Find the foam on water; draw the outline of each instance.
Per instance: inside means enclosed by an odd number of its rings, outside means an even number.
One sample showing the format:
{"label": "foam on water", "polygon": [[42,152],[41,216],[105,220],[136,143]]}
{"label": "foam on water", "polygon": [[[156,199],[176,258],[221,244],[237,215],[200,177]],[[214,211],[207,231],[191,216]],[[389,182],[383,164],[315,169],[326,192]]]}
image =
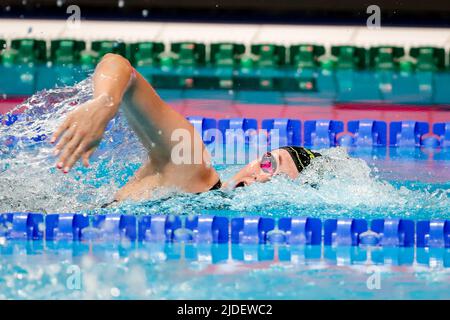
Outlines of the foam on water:
{"label": "foam on water", "polygon": [[[107,210],[98,209],[100,205],[112,199],[114,194],[127,180],[146,158],[144,150],[134,134],[128,127],[121,113],[113,120],[112,127],[105,133],[104,140],[94,155],[91,167],[86,169],[79,165],[66,176],[55,168],[55,158],[52,154],[52,146],[46,141],[35,141],[30,138],[43,134],[50,136],[68,112],[92,97],[91,78],[72,86],[38,92],[17,108],[28,108],[12,126],[0,126],[0,212],[17,211],[70,212],[76,211],[97,212],[117,212],[137,214],[159,214],[164,213],[185,214],[220,211],[224,214],[255,214],[272,216],[293,215],[334,216],[338,215],[371,217],[380,216],[410,216],[416,218],[449,217],[450,190],[446,184],[441,188],[435,188],[428,184],[417,190],[400,185],[394,185],[378,177],[377,168],[371,168],[364,160],[350,157],[344,148],[320,150],[324,157],[316,158],[295,182],[279,175],[266,184],[256,184],[229,192],[217,191],[198,195],[174,193],[139,203],[129,202]],[[230,178],[241,166],[221,166],[216,166],[223,180]],[[12,146],[10,136],[15,136],[16,142]]]}

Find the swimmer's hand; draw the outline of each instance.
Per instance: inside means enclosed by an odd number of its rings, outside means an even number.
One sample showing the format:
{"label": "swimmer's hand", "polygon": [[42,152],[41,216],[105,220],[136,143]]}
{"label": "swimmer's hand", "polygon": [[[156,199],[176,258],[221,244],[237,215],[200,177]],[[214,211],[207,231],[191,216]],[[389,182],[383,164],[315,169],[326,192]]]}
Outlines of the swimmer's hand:
{"label": "swimmer's hand", "polygon": [[114,115],[113,109],[103,97],[98,97],[87,102],[81,105],[71,112],[53,135],[50,141],[53,144],[59,139],[54,151],[54,155],[59,157],[57,164],[57,168],[63,170],[64,173],[68,173],[75,163],[81,158],[85,167],[89,167],[89,159],[101,141],[107,125]]}

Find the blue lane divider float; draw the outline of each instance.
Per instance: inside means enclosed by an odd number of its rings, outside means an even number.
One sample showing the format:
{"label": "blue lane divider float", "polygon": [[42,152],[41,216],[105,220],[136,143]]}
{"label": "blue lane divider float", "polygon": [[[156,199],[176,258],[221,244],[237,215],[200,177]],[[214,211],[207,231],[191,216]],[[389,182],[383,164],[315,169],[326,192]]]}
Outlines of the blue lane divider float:
{"label": "blue lane divider float", "polygon": [[231,218],[204,215],[188,216],[163,215],[141,216],[114,214],[90,216],[70,213],[58,214],[22,213],[0,213],[0,237],[15,240],[77,241],[93,240],[119,241],[124,240],[144,242],[182,242],[205,243],[262,244],[310,245],[341,246],[351,246],[366,245],[388,247],[421,247],[450,248],[450,220],[431,220],[414,222],[406,219],[376,219],[369,222],[364,219],[341,218],[324,220],[308,217],[288,217],[276,219],[256,216]]}
{"label": "blue lane divider float", "polygon": [[249,136],[257,132],[258,125],[256,119],[244,118],[234,118],[230,119],[223,119],[218,121],[218,128],[221,132],[223,136],[224,142],[225,143],[231,139],[235,139],[240,136],[236,134],[240,129],[244,134],[245,140],[244,142],[248,144],[249,142]]}
{"label": "blue lane divider float", "polygon": [[371,222],[371,230],[379,234],[379,245],[384,246],[409,247],[414,246],[414,222],[410,220],[398,219],[376,219]]}
{"label": "blue lane divider float", "polygon": [[231,243],[252,244],[262,244],[266,243],[267,238],[266,237],[268,232],[274,229],[275,225],[275,220],[270,218],[256,217],[248,217],[244,218],[233,218],[231,221]]}
{"label": "blue lane divider float", "polygon": [[429,132],[429,124],[425,122],[411,121],[401,121],[397,122],[390,122],[390,145],[397,147],[419,147],[422,141],[422,137]]}
{"label": "blue lane divider float", "polygon": [[193,216],[186,219],[185,227],[193,232],[193,236],[192,240],[197,243],[227,243],[229,240],[229,234],[228,227],[229,223],[228,219],[224,217],[210,216]]}
{"label": "blue lane divider float", "polygon": [[301,122],[300,120],[280,118],[273,119],[266,119],[262,121],[262,129],[267,130],[269,137],[269,142],[271,144],[272,130],[278,130],[279,146],[286,146],[290,145],[299,146],[301,145]]}
{"label": "blue lane divider float", "polygon": [[174,236],[175,230],[181,228],[181,221],[180,217],[176,216],[158,215],[152,216],[144,216],[139,218],[138,225],[138,240],[145,242],[170,242],[174,240]]}
{"label": "blue lane divider float", "polygon": [[416,226],[417,230],[416,247],[441,247],[450,248],[450,221],[446,220],[432,220],[430,221],[418,221]]}
{"label": "blue lane divider float", "polygon": [[192,116],[187,118],[189,121],[200,134],[202,138],[202,139],[205,143],[206,144],[212,143],[214,140],[212,136],[209,136],[209,132],[208,130],[217,128],[217,121],[214,119],[210,118],[206,118],[199,116]]}
{"label": "blue lane divider float", "polygon": [[116,240],[128,239],[132,241],[136,240],[137,235],[136,232],[136,216],[131,215],[110,214],[106,215],[95,215],[93,218],[93,227],[101,230],[102,236],[104,239],[113,241]]}
{"label": "blue lane divider float", "polygon": [[445,122],[447,123],[438,123],[434,124],[433,129],[434,134],[435,134],[440,137],[439,138],[439,143],[441,147],[450,147],[450,122]]}
{"label": "blue lane divider float", "polygon": [[357,146],[370,147],[374,146],[378,147],[382,146],[386,146],[387,140],[387,126],[384,121],[366,120],[360,120],[358,121],[349,121],[347,125],[348,125],[348,131],[353,134],[353,145]]}
{"label": "blue lane divider float", "polygon": [[322,236],[322,224],[321,220],[317,218],[299,217],[292,218],[281,218],[278,222],[278,228],[286,233],[286,238],[285,242],[288,244],[313,245],[317,245],[321,244]]}
{"label": "blue lane divider float", "polygon": [[66,213],[67,214],[48,214],[46,217],[46,241],[61,240],[70,240],[77,241],[82,239],[82,230],[89,226],[89,218],[87,215]]}
{"label": "blue lane divider float", "polygon": [[6,213],[1,215],[0,222],[3,228],[3,235],[7,238],[13,240],[42,240],[43,236],[43,232],[45,228],[43,224],[44,220],[44,215],[37,213]]}
{"label": "blue lane divider float", "polygon": [[308,147],[312,147],[319,148],[325,147],[336,146],[337,141],[336,138],[337,134],[343,132],[344,128],[344,125],[342,121],[328,120],[311,120],[305,122],[304,127],[305,134],[304,139],[304,145]]}
{"label": "blue lane divider float", "polygon": [[368,230],[368,225],[366,220],[360,219],[327,219],[324,224],[324,245],[329,245],[357,246],[360,242],[360,234]]}

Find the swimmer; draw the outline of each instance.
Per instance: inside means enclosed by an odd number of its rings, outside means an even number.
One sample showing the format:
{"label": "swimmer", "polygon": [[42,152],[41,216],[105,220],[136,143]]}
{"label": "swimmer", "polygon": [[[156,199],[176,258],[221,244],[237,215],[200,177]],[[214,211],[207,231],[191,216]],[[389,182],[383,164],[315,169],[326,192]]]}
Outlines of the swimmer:
{"label": "swimmer", "polygon": [[[135,174],[116,194],[113,202],[119,202],[127,199],[136,200],[149,199],[157,188],[173,188],[190,193],[199,193],[222,188],[231,189],[259,182],[269,181],[274,175],[283,174],[295,179],[304,168],[310,164],[311,160],[320,155],[305,148],[292,146],[287,146],[268,152],[260,159],[255,160],[244,167],[228,182],[222,183],[216,170],[210,165],[211,159],[201,138],[189,121],[163,101],[148,82],[132,67],[128,60],[119,55],[106,54],[96,67],[93,77],[93,96],[91,100],[79,106],[68,114],[66,118],[53,135],[50,142],[55,144],[54,155],[59,157],[56,166],[65,173],[69,172],[79,158],[87,168],[90,157],[102,139],[106,126],[121,107],[129,123],[148,152],[149,160],[138,169]],[[201,160],[191,164],[173,162],[171,158],[172,151],[178,142],[171,139],[172,133],[177,129],[187,130],[191,136],[190,151],[193,158],[196,147],[201,146],[203,156]]]}

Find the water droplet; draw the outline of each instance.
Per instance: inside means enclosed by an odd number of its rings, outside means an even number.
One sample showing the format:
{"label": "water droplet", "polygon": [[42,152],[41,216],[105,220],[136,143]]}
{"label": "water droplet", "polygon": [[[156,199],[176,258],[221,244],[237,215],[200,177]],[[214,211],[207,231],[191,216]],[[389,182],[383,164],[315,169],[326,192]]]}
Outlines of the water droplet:
{"label": "water droplet", "polygon": [[124,1],[123,0],[119,0],[118,2],[118,6],[119,8],[123,8],[124,6]]}
{"label": "water droplet", "polygon": [[149,12],[148,10],[144,9],[142,12],[142,16],[145,17],[147,17]]}
{"label": "water droplet", "polygon": [[113,287],[112,289],[111,287],[110,293],[112,297],[118,297],[120,295],[120,291],[117,287]]}

